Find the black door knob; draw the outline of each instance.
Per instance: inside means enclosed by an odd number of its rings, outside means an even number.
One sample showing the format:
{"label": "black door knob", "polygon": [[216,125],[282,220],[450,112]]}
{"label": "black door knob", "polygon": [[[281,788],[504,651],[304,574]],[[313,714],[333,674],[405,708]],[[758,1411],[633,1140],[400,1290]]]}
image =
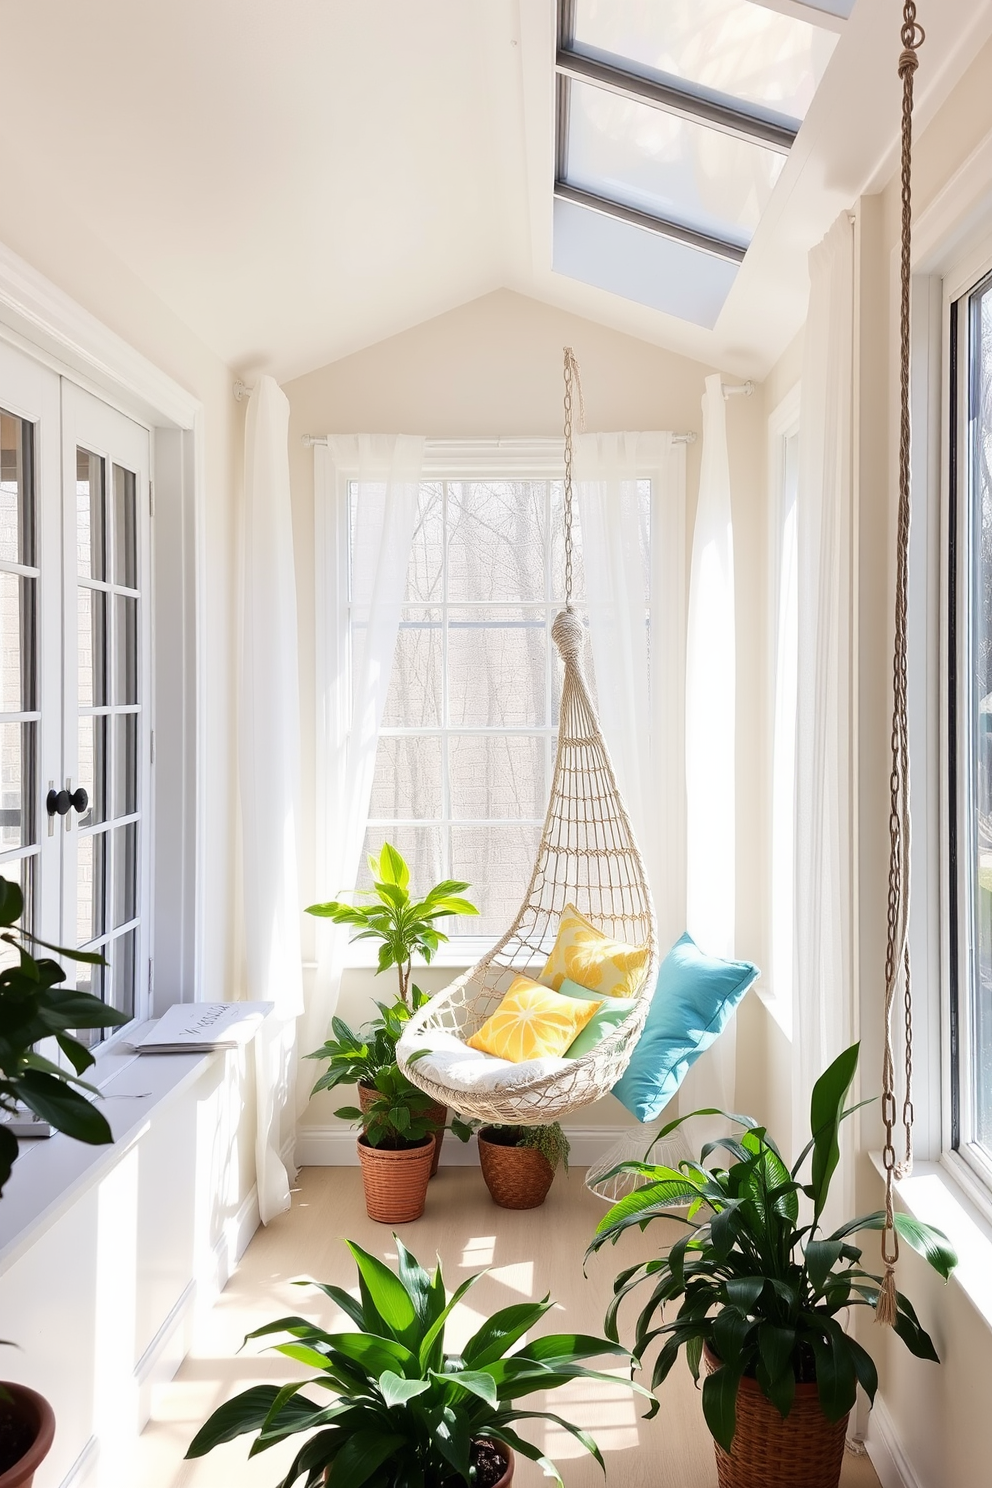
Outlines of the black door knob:
{"label": "black door knob", "polygon": [[70,804],[77,813],[82,814],[87,810],[89,802],[88,794],[85,788],[80,786],[76,790],[70,797]]}
{"label": "black door knob", "polygon": [[69,792],[64,789],[57,791],[50,789],[48,793],[46,803],[48,815],[52,817],[57,814],[63,816],[67,814],[72,803]]}

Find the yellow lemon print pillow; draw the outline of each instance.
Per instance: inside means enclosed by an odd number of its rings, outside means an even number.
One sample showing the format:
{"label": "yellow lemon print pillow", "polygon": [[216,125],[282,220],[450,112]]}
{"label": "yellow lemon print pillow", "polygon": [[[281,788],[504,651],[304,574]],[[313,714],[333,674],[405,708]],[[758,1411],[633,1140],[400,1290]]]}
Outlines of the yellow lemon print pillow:
{"label": "yellow lemon print pillow", "polygon": [[525,976],[516,976],[499,1006],[478,1032],[466,1040],[469,1046],[511,1062],[518,1063],[544,1057],[560,1057],[599,1009],[600,1001],[583,1002],[559,994]]}
{"label": "yellow lemon print pillow", "polygon": [[604,997],[630,998],[636,996],[646,973],[650,954],[648,946],[637,947],[610,939],[583,917],[573,905],[566,905],[562,913],[555,945],[540,976],[540,982],[557,990],[566,979]]}

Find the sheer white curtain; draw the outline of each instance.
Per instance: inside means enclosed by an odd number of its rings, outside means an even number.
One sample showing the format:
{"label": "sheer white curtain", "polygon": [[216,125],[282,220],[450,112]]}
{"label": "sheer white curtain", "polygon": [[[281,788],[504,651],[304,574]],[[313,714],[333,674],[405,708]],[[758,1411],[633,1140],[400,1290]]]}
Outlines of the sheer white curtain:
{"label": "sheer white curtain", "polygon": [[[318,896],[327,900],[353,888],[357,882],[369,811],[379,731],[389,685],[418,511],[425,440],[418,436],[357,435],[329,437],[327,447],[315,449],[317,600],[317,730]],[[338,997],[349,930],[324,921],[318,922],[318,968],[314,992],[307,1010],[303,1053],[323,1043]],[[308,1085],[300,1089],[301,1104],[305,1102]]]}
{"label": "sheer white curtain", "polygon": [[280,1153],[283,1112],[293,1107],[296,1019],[303,1009],[297,838],[300,804],[300,751],[296,592],[287,439],[290,404],[274,379],[260,376],[248,404],[245,435],[239,745],[247,993],[250,999],[275,1002],[275,1010],[254,1039],[257,1111],[256,1162],[259,1210],[263,1223],[289,1207],[289,1178]]}
{"label": "sheer white curtain", "polygon": [[[704,952],[731,959],[735,952],[736,874],[735,788],[736,642],[733,531],[725,399],[719,374],[707,377],[702,405],[703,435],[699,492],[694,526],[689,595],[686,671],[687,906],[687,930]],[[680,1093],[680,1109],[714,1105],[733,1111],[735,1100],[736,1029],[733,1020],[689,1073]]]}
{"label": "sheer white curtain", "polygon": [[648,869],[663,949],[674,942],[685,928],[683,703],[685,639],[685,447],[662,432],[583,434],[575,442],[575,474],[591,647],[600,719],[623,796]]}
{"label": "sheer white curtain", "polygon": [[[810,256],[811,290],[804,351],[798,514],[799,668],[796,751],[796,903],[794,1005],[794,1146],[808,1130],[810,1095],[814,1081],[830,1061],[857,1038],[853,930],[853,661],[855,609],[853,451],[854,324],[854,228],[845,213]],[[842,1126],[842,1160],[833,1188],[831,1209],[840,1219],[850,1214],[854,1196],[854,1123]]]}

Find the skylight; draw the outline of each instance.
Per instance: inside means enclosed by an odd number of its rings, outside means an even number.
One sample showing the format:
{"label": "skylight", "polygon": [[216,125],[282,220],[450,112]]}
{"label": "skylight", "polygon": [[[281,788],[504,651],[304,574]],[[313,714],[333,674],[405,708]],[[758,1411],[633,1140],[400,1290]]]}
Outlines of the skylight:
{"label": "skylight", "polygon": [[[670,274],[673,242],[681,245],[680,262],[691,283],[686,318],[713,324],[733,280],[733,272],[744,257],[837,42],[836,20],[828,30],[825,16],[847,15],[854,0],[815,0],[805,7],[809,21],[776,8],[773,0],[559,0],[555,268],[634,299],[645,298],[625,288],[624,255],[639,266],[634,277],[643,283],[652,252]],[[654,289],[647,303],[679,313],[677,285]],[[590,220],[593,213],[616,219],[606,237]],[[641,241],[646,232],[668,240],[668,249]]]}

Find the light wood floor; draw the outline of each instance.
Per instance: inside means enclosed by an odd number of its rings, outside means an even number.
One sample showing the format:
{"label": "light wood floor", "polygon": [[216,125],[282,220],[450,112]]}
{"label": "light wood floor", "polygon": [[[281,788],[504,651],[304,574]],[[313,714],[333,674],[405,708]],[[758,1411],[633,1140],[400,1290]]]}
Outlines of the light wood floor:
{"label": "light wood floor", "polygon": [[[152,1420],[140,1440],[132,1481],[154,1488],[274,1488],[293,1451],[275,1449],[248,1462],[245,1437],[193,1463],[181,1460],[193,1433],[213,1408],[250,1384],[299,1377],[299,1367],[252,1344],[238,1353],[244,1334],[264,1322],[298,1311],[336,1327],[345,1319],[321,1294],[290,1284],[302,1276],[354,1287],[354,1265],[340,1238],[345,1235],[387,1259],[395,1256],[390,1230],[367,1219],[358,1169],[305,1168],[290,1212],[256,1234],[230,1284],[199,1329],[194,1346],[173,1383],[157,1391]],[[542,1209],[516,1213],[494,1207],[476,1168],[444,1168],[432,1182],[423,1219],[401,1228],[403,1241],[426,1266],[440,1253],[449,1291],[471,1271],[492,1268],[452,1319],[452,1335],[470,1336],[484,1316],[502,1306],[550,1292],[562,1309],[549,1314],[545,1331],[599,1331],[615,1271],[657,1248],[661,1232],[627,1235],[617,1248],[591,1259],[587,1279],[582,1276],[582,1255],[604,1207],[583,1188],[580,1170],[558,1179]],[[578,1385],[556,1392],[546,1404],[535,1396],[535,1408],[549,1408],[585,1426],[601,1445],[612,1488],[716,1488],[713,1453],[691,1377],[681,1364],[662,1388],[662,1410],[652,1422],[641,1421],[642,1408],[622,1386]],[[601,1488],[602,1476],[594,1461],[565,1433],[535,1421],[524,1429],[558,1464],[567,1488]],[[867,1459],[847,1456],[841,1488],[877,1488],[878,1481]],[[515,1484],[528,1488],[546,1482],[536,1465],[518,1460]]]}

